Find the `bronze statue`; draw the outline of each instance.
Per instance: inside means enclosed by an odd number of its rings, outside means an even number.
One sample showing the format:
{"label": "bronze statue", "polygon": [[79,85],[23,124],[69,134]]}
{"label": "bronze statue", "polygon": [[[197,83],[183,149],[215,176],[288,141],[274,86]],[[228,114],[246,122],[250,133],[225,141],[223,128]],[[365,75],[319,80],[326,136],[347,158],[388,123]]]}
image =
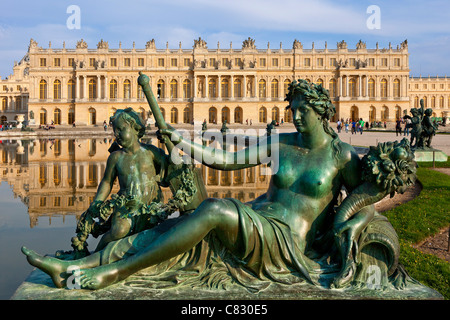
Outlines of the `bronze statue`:
{"label": "bronze statue", "polygon": [[[265,289],[272,283],[291,284],[304,283],[325,288],[345,288],[367,283],[367,268],[375,266],[383,272],[382,288],[391,284],[396,288],[407,285],[410,279],[398,263],[399,247],[396,233],[386,218],[375,211],[372,204],[387,195],[401,192],[415,181],[415,164],[408,142],[379,144],[361,161],[352,146],[341,141],[328,123],[335,111],[327,90],[304,80],[291,82],[286,99],[292,112],[296,132],[266,136],[243,150],[232,152],[223,150],[212,152],[205,146],[183,138],[177,131],[158,122],[161,139],[170,140],[175,146],[205,165],[218,170],[235,170],[260,165],[277,154],[277,163],[273,164],[271,181],[267,192],[252,202],[243,203],[235,199],[205,199],[193,212],[174,219],[166,220],[154,227],[110,243],[103,249],[79,260],[67,261],[42,256],[26,248],[21,248],[29,263],[49,274],[57,287],[66,287],[68,275],[66,271],[70,265],[80,267],[80,286],[85,289],[100,289],[118,282],[143,269],[150,270],[157,288],[159,279],[175,278],[182,279],[178,285],[204,285],[212,289],[222,288],[228,285],[240,285],[252,292]],[[141,74],[138,81],[149,99],[148,76]],[[338,196],[344,187],[349,195],[341,204]],[[157,108],[156,100],[148,99],[153,111]]]}

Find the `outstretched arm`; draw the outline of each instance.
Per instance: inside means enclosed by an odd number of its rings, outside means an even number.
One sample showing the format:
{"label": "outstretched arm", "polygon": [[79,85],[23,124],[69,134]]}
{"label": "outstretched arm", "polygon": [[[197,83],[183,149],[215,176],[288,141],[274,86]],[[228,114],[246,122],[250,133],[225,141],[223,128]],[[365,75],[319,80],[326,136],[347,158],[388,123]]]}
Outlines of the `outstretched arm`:
{"label": "outstretched arm", "polygon": [[108,158],[105,171],[102,179],[100,183],[95,197],[91,205],[91,206],[95,206],[99,203],[101,203],[105,201],[111,192],[114,181],[117,175],[116,168],[116,163],[118,154],[114,151]]}
{"label": "outstretched arm", "polygon": [[230,152],[225,150],[202,145],[194,142],[188,139],[184,139],[177,131],[172,128],[168,129],[161,129],[159,133],[168,137],[174,144],[178,148],[196,160],[211,168],[225,171],[242,169],[258,165],[263,163],[267,163],[273,158],[272,155],[278,146],[275,136],[264,137],[259,142],[244,149],[234,152]]}

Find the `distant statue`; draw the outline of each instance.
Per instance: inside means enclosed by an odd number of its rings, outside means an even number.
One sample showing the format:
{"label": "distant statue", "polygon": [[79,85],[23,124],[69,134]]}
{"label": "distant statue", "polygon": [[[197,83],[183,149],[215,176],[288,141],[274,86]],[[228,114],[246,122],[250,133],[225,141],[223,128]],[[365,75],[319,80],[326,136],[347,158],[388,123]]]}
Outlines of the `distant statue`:
{"label": "distant statue", "polygon": [[270,136],[272,131],[276,124],[276,122],[277,121],[273,120],[268,124],[267,124],[266,128],[267,136]]}
{"label": "distant statue", "polygon": [[422,132],[423,130],[422,126],[422,122],[424,115],[424,102],[421,98],[420,103],[421,107],[419,109],[415,108],[411,108],[410,111],[412,115],[412,117],[408,115],[406,115],[402,118],[406,119],[410,119],[411,123],[406,125],[411,128],[411,136],[410,140],[411,148],[422,148],[423,146]]}
{"label": "distant statue", "polygon": [[433,137],[438,129],[433,123],[431,119],[431,116],[433,111],[430,107],[424,111],[426,112],[425,113],[422,122],[422,133],[421,137],[422,141],[421,143],[422,147],[432,148],[431,147],[431,142]]}
{"label": "distant statue", "polygon": [[225,120],[223,120],[222,126],[220,130],[220,131],[223,135],[226,134],[227,131],[229,131],[229,128],[227,126],[227,121]]}
{"label": "distant statue", "polygon": [[207,131],[207,124],[206,119],[205,119],[202,124],[202,131]]}

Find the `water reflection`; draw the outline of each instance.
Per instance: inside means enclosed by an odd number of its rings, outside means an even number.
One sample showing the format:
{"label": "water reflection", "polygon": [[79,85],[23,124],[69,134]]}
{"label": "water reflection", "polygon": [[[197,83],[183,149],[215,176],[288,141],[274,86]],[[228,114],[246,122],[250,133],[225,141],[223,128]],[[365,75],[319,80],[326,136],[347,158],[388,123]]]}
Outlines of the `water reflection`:
{"label": "water reflection", "polygon": [[[13,190],[14,197],[18,197],[27,207],[29,218],[29,225],[32,229],[37,225],[39,217],[48,217],[49,225],[53,216],[63,217],[63,222],[66,215],[73,215],[77,218],[88,208],[94,197],[106,166],[106,161],[109,155],[109,148],[113,142],[111,138],[98,138],[96,139],[47,139],[25,140],[7,140],[1,141],[0,146],[1,161],[0,166],[1,181],[6,181]],[[221,198],[232,197],[244,202],[253,200],[265,192],[268,187],[269,177],[262,174],[265,166],[261,166],[235,171],[219,171],[200,165],[209,197]],[[153,144],[163,149],[166,147],[155,138],[147,138],[144,142]],[[169,199],[171,195],[169,188],[163,189],[165,199]],[[116,180],[112,192],[116,192],[120,189]]]}

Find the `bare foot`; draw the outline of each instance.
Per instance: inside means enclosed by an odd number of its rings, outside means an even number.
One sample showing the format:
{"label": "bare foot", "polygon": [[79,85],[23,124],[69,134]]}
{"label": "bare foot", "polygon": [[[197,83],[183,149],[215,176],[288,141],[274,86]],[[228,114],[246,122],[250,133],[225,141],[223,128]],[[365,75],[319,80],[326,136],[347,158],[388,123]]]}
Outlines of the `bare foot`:
{"label": "bare foot", "polygon": [[67,262],[62,261],[58,259],[51,257],[45,257],[38,254],[32,250],[22,247],[22,251],[27,257],[28,262],[32,265],[38,268],[49,275],[50,275],[56,287],[60,288],[64,287],[68,274],[64,275],[67,269]]}
{"label": "bare foot", "polygon": [[81,288],[86,289],[95,290],[103,288],[108,286],[120,280],[119,278],[119,274],[118,270],[110,265],[104,265],[106,266],[101,266],[93,268],[87,269],[81,269],[79,273],[80,281]]}

